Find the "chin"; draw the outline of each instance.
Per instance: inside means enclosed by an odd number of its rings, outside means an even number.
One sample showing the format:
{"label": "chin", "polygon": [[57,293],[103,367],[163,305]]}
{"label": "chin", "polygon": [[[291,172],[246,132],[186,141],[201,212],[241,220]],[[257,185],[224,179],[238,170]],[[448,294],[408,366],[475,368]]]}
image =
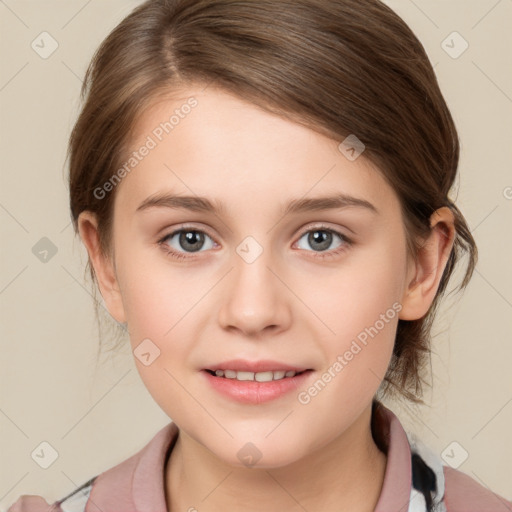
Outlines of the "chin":
{"label": "chin", "polygon": [[245,467],[249,469],[268,469],[284,467],[297,461],[302,455],[297,449],[297,445],[292,438],[288,438],[289,444],[284,446],[281,439],[276,438],[276,442],[270,442],[262,436],[261,441],[245,441],[247,442],[233,441],[230,444],[232,448],[227,454],[224,446],[220,453],[216,452],[216,456],[223,460],[227,465],[239,468]]}

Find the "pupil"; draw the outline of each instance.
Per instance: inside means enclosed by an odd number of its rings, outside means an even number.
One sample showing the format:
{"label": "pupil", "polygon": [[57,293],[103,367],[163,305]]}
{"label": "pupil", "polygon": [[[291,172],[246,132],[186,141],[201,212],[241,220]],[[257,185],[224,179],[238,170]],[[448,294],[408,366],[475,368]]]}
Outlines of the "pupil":
{"label": "pupil", "polygon": [[320,243],[320,249],[326,249],[330,246],[332,235],[333,234],[326,231],[319,230],[310,233],[309,238],[309,242],[313,247],[315,243]]}
{"label": "pupil", "polygon": [[188,248],[193,252],[195,252],[199,250],[204,240],[203,234],[195,231],[187,231],[181,233],[180,238],[180,245],[185,249],[187,248],[187,244],[193,246]]}

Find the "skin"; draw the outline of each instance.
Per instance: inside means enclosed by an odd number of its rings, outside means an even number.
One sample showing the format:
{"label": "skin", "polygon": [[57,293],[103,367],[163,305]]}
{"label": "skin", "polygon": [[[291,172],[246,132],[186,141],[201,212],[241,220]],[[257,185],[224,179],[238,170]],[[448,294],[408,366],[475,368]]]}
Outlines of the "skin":
{"label": "skin", "polygon": [[[418,319],[426,313],[434,297],[453,244],[453,215],[442,207],[431,218],[432,231],[415,261],[407,252],[404,224],[397,196],[378,171],[362,156],[351,162],[338,149],[339,142],[306,127],[273,115],[219,89],[190,86],[147,109],[137,124],[132,148],[139,148],[156,127],[192,95],[199,103],[122,181],[116,189],[111,253],[103,255],[99,248],[96,218],[88,211],[79,216],[79,231],[97,275],[99,288],[111,315],[119,322],[127,322],[133,350],[146,338],[159,347],[160,355],[148,367],[134,358],[143,382],[155,400],[181,430],[166,467],[165,490],[169,510],[244,510],[373,511],[380,495],[387,459],[374,442],[370,429],[371,402],[382,381],[391,358],[398,319]],[[304,389],[312,385],[348,348],[359,333],[372,325],[396,302],[402,309],[308,404],[300,404],[295,391],[261,405],[240,404],[222,396],[209,386],[200,371],[220,361],[236,358],[275,360],[314,369]],[[161,192],[203,196],[224,203],[224,211],[218,214],[157,207],[135,211],[146,198]],[[336,192],[367,200],[378,212],[360,206],[282,215],[281,209],[292,199],[330,195]],[[205,232],[204,244],[195,242],[199,252],[179,244],[179,234],[159,244],[161,238],[182,226]],[[249,264],[235,250],[248,235],[255,239],[264,252]],[[325,247],[307,236],[321,224],[352,240],[351,244],[334,234]],[[236,454],[249,441],[263,454],[256,464],[247,468]],[[171,258],[164,248],[186,255],[185,261]],[[328,260],[318,257],[327,252],[333,254]]]}

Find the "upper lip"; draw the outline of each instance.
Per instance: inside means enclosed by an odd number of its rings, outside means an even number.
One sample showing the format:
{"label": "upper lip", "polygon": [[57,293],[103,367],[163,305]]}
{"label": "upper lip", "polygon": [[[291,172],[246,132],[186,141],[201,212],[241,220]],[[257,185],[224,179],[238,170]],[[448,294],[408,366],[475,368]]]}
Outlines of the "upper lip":
{"label": "upper lip", "polygon": [[252,361],[237,359],[213,364],[205,368],[212,371],[219,370],[247,371],[256,373],[260,372],[285,370],[286,371],[294,371],[297,373],[310,369],[305,367],[291,365],[277,361],[267,360]]}

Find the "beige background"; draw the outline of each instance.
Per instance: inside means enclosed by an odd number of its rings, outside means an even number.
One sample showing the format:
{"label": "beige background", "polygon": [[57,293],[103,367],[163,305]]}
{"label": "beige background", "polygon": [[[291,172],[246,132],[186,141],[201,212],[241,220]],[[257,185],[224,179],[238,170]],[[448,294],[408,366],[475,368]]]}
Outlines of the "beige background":
{"label": "beige background", "polygon": [[[85,253],[70,225],[64,163],[67,138],[77,113],[81,80],[92,53],[109,31],[139,2],[123,0],[66,0],[56,1],[0,0],[2,62],[0,76],[2,186],[0,194],[2,257],[0,280],[1,321],[0,471],[0,507],[3,511],[22,494],[41,494],[50,502],[63,496],[85,481],[137,452],[169,420],[141,384],[128,345],[115,356],[105,357],[96,369],[95,359],[98,336],[88,284],[84,284]],[[431,406],[420,408],[390,404],[407,428],[416,433],[438,453],[448,454],[460,470],[512,501],[512,271],[512,148],[511,0],[387,0],[412,28],[426,47],[459,130],[462,147],[458,200],[480,247],[480,263],[469,287],[462,299],[447,301],[437,324],[433,358],[434,390],[425,397]],[[30,455],[45,440],[58,451],[58,459],[47,469],[40,468]],[[56,51],[44,60],[31,47],[31,42],[45,30],[59,43]],[[470,44],[456,60],[447,54],[441,43],[455,30]],[[31,251],[43,236],[49,238],[59,251],[44,264]],[[457,51],[461,43],[452,37],[447,40]]]}

